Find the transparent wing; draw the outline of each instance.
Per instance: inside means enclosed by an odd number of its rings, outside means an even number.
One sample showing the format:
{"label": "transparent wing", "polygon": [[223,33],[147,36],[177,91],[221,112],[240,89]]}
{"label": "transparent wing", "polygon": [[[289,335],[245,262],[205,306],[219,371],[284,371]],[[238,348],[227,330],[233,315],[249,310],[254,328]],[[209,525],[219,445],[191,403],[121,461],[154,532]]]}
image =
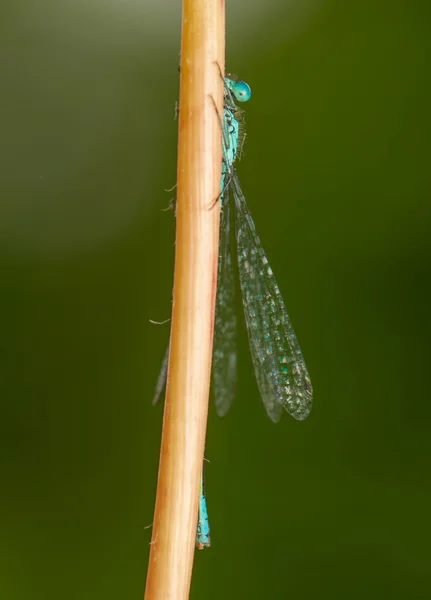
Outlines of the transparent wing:
{"label": "transparent wing", "polygon": [[167,378],[168,363],[169,359],[169,354],[170,344],[168,343],[163,360],[160,372],[157,381],[154,395],[152,403],[153,405],[157,404],[165,387]]}
{"label": "transparent wing", "polygon": [[229,410],[235,394],[237,372],[236,368],[237,358],[236,335],[235,289],[230,240],[230,203],[226,203],[221,212],[218,277],[214,339],[213,362],[212,372],[214,396],[217,413],[222,417]]}
{"label": "transparent wing", "polygon": [[308,416],[312,405],[312,386],[304,360],[276,281],[260,242],[258,235],[239,182],[236,172],[232,172],[231,189],[234,199],[236,211],[236,239],[240,280],[245,316],[255,373],[258,384],[267,413],[274,422],[280,418],[282,406],[294,419],[303,420]]}

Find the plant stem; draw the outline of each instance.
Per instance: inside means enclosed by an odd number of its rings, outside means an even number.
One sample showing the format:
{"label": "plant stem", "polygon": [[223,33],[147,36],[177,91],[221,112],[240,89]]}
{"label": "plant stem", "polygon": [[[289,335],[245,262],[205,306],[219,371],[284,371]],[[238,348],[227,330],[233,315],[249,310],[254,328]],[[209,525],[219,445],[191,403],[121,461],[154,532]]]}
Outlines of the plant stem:
{"label": "plant stem", "polygon": [[145,596],[145,600],[165,599],[186,600],[189,595],[195,543],[199,489],[203,460],[209,395],[217,278],[219,226],[219,196],[222,158],[220,121],[211,98],[215,101],[219,115],[223,115],[223,82],[219,71],[224,69],[225,26],[224,17],[224,0],[183,0],[180,88],[179,137],[177,183],[177,224],[173,306],[170,351],[156,502]]}

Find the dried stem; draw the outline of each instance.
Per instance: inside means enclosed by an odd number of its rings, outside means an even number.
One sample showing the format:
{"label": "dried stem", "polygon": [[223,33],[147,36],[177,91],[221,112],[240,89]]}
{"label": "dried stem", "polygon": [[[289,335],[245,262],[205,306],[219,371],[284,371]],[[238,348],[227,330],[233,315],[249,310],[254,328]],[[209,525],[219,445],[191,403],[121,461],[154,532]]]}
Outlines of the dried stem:
{"label": "dried stem", "polygon": [[223,83],[219,73],[224,66],[224,0],[183,0],[180,88],[179,137],[177,185],[177,225],[173,307],[169,364],[157,492],[145,600],[165,599],[186,600],[189,594],[194,553],[200,480],[204,451],[211,367],[218,260],[219,206],[214,200],[219,196],[222,158],[220,125],[212,97],[220,115],[223,110]]}

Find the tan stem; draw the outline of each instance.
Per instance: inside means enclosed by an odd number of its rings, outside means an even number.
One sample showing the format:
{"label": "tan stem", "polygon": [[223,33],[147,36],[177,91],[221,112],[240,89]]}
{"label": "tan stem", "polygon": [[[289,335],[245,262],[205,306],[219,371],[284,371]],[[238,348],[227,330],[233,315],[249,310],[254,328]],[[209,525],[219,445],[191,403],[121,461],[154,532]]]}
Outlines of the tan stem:
{"label": "tan stem", "polygon": [[145,595],[145,600],[186,600],[189,596],[194,553],[200,480],[204,451],[210,380],[217,276],[219,225],[219,203],[215,203],[220,189],[222,151],[220,122],[211,96],[215,101],[219,114],[223,114],[223,82],[219,71],[224,69],[225,27],[224,0],[183,0],[177,190],[177,225],[173,305],[170,352],[156,503]]}

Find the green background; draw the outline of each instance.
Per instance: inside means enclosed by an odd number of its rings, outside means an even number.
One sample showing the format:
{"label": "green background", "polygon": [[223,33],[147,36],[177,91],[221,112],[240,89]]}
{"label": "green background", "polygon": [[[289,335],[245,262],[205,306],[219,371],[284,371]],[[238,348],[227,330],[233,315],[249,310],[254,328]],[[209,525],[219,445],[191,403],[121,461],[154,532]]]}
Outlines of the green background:
{"label": "green background", "polygon": [[[244,322],[240,320],[239,381],[237,398],[227,418],[219,419],[211,405],[207,441],[207,488],[213,547],[196,555],[191,598],[414,599],[431,598],[430,537],[430,436],[429,298],[431,246],[431,4],[418,0],[329,0],[312,6],[304,19],[290,3],[230,3],[228,7],[228,67],[249,82],[254,94],[247,106],[248,139],[239,174],[261,238],[282,291],[304,353],[316,393],[311,418],[299,424],[286,415],[277,426],[266,417],[253,374]],[[175,183],[176,133],[173,104],[178,96],[179,6],[175,3],[17,2],[3,7],[0,29],[2,63],[0,221],[1,392],[0,599],[135,599],[143,597],[156,486],[162,407],[152,408],[151,400],[170,327],[149,324],[170,317],[175,223],[172,213],[161,212],[173,195],[162,191]]]}

